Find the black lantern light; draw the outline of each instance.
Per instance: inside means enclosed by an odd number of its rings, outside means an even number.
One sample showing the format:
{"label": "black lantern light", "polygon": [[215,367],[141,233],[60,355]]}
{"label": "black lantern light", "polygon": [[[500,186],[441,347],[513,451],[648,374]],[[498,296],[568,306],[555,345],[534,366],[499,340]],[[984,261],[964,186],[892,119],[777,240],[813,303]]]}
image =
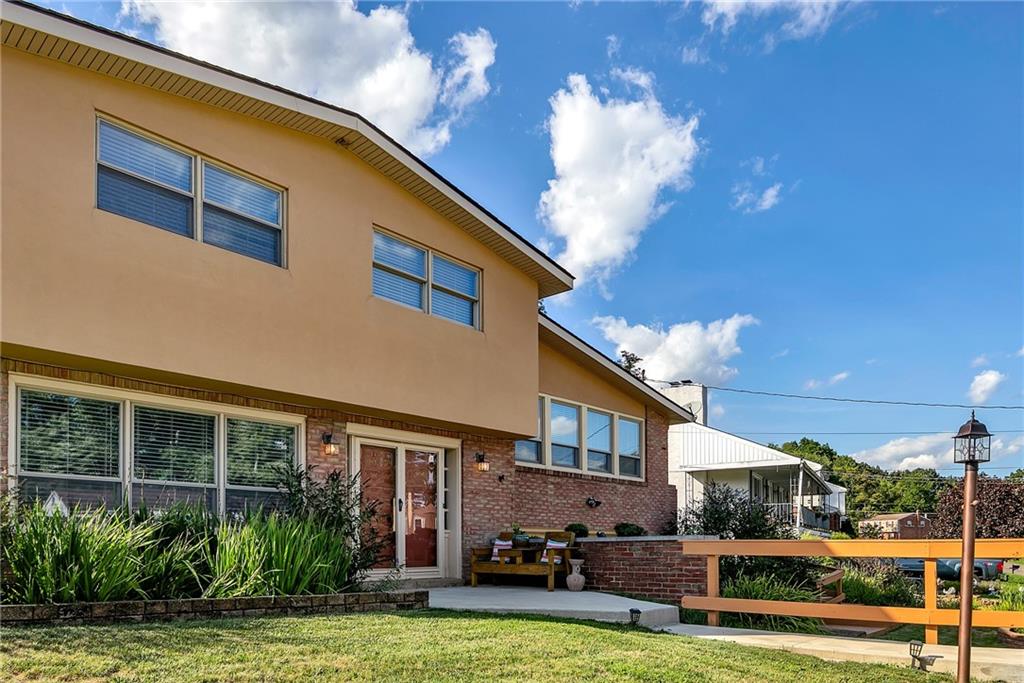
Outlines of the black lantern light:
{"label": "black lantern light", "polygon": [[990,458],[991,435],[984,424],[975,419],[975,415],[972,410],[971,418],[961,426],[957,435],[953,437],[954,441],[954,461],[959,464],[988,462]]}

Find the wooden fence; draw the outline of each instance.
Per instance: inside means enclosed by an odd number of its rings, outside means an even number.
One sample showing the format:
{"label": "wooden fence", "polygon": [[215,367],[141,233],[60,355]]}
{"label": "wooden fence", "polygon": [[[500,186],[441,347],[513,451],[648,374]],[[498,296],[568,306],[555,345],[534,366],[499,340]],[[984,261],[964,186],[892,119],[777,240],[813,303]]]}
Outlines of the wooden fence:
{"label": "wooden fence", "polygon": [[[924,624],[926,643],[938,644],[938,626],[954,626],[958,624],[959,611],[955,609],[938,609],[937,604],[937,559],[961,557],[961,541],[954,539],[923,539],[919,540],[738,540],[686,541],[682,543],[683,554],[707,556],[707,596],[685,596],[682,600],[682,607],[707,611],[708,625],[718,626],[720,611],[841,620],[853,623]],[[719,596],[719,557],[724,556],[811,557],[855,558],[864,557],[924,559],[924,608],[893,607],[827,603],[814,603],[726,598]],[[978,539],[976,543],[976,557],[988,559],[1018,558],[1024,556],[1024,539]],[[1024,612],[973,610],[973,626],[1015,628],[1024,626]]]}

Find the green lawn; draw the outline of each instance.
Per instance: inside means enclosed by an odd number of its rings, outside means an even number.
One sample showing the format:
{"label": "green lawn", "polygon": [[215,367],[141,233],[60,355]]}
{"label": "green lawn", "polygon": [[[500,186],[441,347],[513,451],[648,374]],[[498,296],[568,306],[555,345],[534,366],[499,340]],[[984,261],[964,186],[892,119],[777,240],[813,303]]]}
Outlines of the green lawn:
{"label": "green lawn", "polygon": [[893,667],[847,663],[829,663],[810,657],[631,629],[623,626],[535,617],[485,615],[427,610],[419,612],[220,620],[102,626],[5,629],[0,634],[0,679],[22,681],[171,681],[448,680],[611,681],[778,682],[833,683],[844,681],[941,681],[950,679]]}
{"label": "green lawn", "polygon": [[[911,640],[918,640],[924,643],[924,625],[903,625],[877,638],[882,639],[907,642]],[[998,639],[996,628],[972,628],[971,639],[973,647],[1000,647],[1004,648],[1008,646]],[[958,645],[958,626],[940,626],[939,631],[939,645]]]}

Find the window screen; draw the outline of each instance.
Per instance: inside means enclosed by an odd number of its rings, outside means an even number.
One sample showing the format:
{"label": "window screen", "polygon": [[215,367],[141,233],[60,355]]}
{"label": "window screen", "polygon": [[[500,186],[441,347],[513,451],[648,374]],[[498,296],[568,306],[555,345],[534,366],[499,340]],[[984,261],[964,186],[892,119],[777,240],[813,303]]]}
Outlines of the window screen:
{"label": "window screen", "polygon": [[587,414],[587,466],[589,470],[601,472],[612,473],[612,456],[611,415],[588,409]]}
{"label": "window screen", "polygon": [[235,485],[274,488],[281,482],[284,470],[291,467],[295,459],[296,430],[294,426],[282,425],[257,421],[227,418],[227,486]]}
{"label": "window screen", "polygon": [[443,257],[433,254],[431,280],[432,278],[431,313],[469,326],[476,326],[476,304],[478,296],[478,273]]}
{"label": "window screen", "polygon": [[619,474],[637,477],[641,476],[640,425],[637,421],[621,418],[618,421],[618,438]]}
{"label": "window screen", "polygon": [[253,258],[277,265],[282,264],[282,213],[283,193],[279,191],[213,165],[203,162],[203,241]]}
{"label": "window screen", "polygon": [[215,481],[214,474],[214,465],[216,422],[215,416],[144,406],[135,406],[133,422],[134,452],[134,479],[139,480],[151,480],[212,485]]}
{"label": "window screen", "polygon": [[426,251],[379,232],[374,233],[373,293],[377,296],[420,309],[425,309],[424,294],[424,287],[426,280]]}
{"label": "window screen", "polygon": [[551,401],[550,412],[551,464],[556,466],[576,468],[580,468],[579,455],[579,411],[578,407]]}

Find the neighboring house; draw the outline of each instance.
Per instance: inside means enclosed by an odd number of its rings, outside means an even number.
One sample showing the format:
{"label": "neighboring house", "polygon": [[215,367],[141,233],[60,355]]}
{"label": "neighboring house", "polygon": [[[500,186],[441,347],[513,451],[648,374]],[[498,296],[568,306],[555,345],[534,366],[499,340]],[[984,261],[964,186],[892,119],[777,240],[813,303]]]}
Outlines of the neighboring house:
{"label": "neighboring house", "polygon": [[679,509],[685,509],[701,500],[706,486],[712,483],[727,485],[747,493],[750,499],[766,505],[777,515],[793,522],[798,530],[817,531],[839,531],[845,512],[845,488],[827,482],[820,464],[793,456],[755,442],[707,426],[707,388],[691,382],[680,382],[663,388],[662,392],[695,415],[696,421],[672,425],[669,431],[669,481],[676,486]]}
{"label": "neighboring house", "polygon": [[469,549],[510,526],[561,528],[574,521],[602,530],[627,520],[657,531],[675,516],[676,490],[668,483],[667,428],[693,417],[536,310],[538,299],[572,289],[571,275],[370,123],[355,114],[31,5],[2,4],[2,270],[0,274],[0,464],[3,487],[17,486],[26,497],[75,503],[160,507],[177,500],[201,500],[224,515],[275,500],[278,466],[309,466],[317,478],[334,469],[361,475],[364,499],[380,500],[393,554],[408,578],[459,578]]}
{"label": "neighboring house", "polygon": [[877,530],[879,537],[885,539],[914,539],[929,538],[930,520],[919,512],[912,513],[896,513],[876,515],[858,522],[858,533],[862,536],[869,532],[872,527]]}

